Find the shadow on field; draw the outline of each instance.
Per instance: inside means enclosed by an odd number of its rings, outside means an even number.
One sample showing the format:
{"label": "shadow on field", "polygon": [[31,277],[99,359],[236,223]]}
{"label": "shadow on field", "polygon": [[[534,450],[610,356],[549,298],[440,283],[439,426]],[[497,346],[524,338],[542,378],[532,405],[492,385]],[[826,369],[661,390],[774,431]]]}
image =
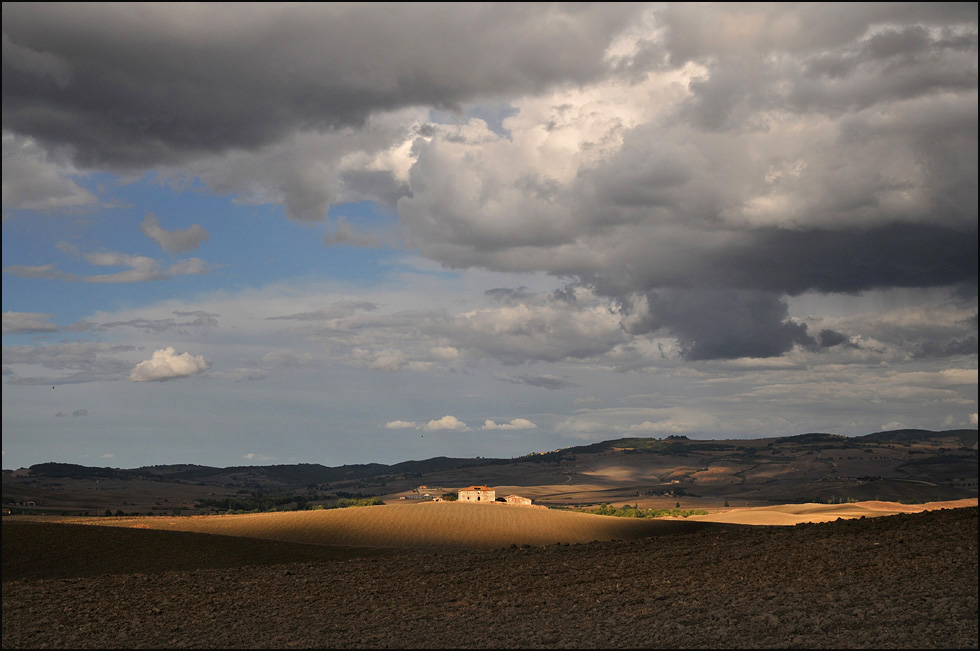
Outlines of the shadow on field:
{"label": "shadow on field", "polygon": [[272,565],[287,563],[340,560],[398,554],[401,550],[316,545],[184,532],[78,525],[58,523],[14,522],[4,520],[2,527],[2,580],[76,578],[115,574],[148,573]]}

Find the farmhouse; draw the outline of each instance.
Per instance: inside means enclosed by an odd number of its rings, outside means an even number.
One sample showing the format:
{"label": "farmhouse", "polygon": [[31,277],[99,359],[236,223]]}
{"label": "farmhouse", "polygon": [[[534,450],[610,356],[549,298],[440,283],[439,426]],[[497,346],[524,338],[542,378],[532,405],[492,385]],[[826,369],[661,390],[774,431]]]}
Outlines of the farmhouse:
{"label": "farmhouse", "polygon": [[486,502],[493,503],[496,499],[496,490],[487,486],[476,485],[458,490],[458,501],[481,502]]}
{"label": "farmhouse", "polygon": [[527,506],[531,505],[531,499],[515,495],[510,495],[500,498],[496,497],[496,490],[487,486],[481,484],[458,490],[458,501],[470,502],[493,503],[502,503]]}

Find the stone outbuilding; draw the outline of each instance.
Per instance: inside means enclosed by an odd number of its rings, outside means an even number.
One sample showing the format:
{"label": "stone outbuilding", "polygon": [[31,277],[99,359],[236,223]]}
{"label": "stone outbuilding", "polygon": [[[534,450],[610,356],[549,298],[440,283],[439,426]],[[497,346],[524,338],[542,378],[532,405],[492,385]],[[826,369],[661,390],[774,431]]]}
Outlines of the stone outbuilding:
{"label": "stone outbuilding", "polygon": [[505,497],[504,500],[507,504],[527,506],[530,506],[532,503],[531,499],[514,494]]}
{"label": "stone outbuilding", "polygon": [[496,493],[495,489],[481,485],[475,485],[458,490],[458,501],[465,502],[482,502],[493,503],[496,499]]}

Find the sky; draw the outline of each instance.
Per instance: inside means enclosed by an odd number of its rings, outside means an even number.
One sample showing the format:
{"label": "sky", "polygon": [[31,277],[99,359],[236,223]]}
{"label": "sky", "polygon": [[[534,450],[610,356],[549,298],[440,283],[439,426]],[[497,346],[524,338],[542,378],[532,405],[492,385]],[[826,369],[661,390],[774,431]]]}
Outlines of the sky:
{"label": "sky", "polygon": [[978,95],[977,3],[771,4],[69,4],[4,2],[3,9],[2,436],[4,469],[52,461],[98,466],[394,463],[437,456],[506,458],[622,437],[758,438],[822,432],[852,436],[900,428],[977,428],[978,379]]}

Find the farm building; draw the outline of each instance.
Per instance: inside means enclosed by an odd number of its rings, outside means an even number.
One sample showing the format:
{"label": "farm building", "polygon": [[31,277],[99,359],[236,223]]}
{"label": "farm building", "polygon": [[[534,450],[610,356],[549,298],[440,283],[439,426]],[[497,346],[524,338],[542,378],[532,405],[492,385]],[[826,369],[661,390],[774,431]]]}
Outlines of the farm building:
{"label": "farm building", "polygon": [[458,490],[458,501],[465,502],[465,501],[474,502],[486,502],[493,503],[496,499],[496,490],[486,486],[475,486],[477,485]]}
{"label": "farm building", "polygon": [[530,506],[531,504],[531,499],[517,495],[507,495],[504,499],[507,504]]}

